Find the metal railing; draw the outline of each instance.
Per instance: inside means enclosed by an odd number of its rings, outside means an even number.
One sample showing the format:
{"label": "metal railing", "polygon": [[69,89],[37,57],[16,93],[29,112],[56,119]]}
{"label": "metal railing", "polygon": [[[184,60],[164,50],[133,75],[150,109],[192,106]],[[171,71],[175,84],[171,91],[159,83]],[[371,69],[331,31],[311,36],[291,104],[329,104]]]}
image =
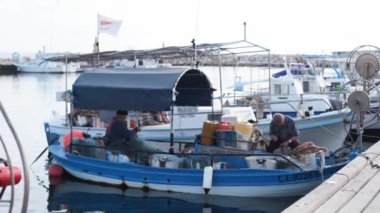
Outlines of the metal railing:
{"label": "metal railing", "polygon": [[[22,177],[24,186],[23,193],[21,212],[27,212],[28,203],[29,199],[29,174],[26,164],[27,166],[26,160],[22,146],[19,138],[6,112],[1,102],[0,103],[0,110],[4,119],[6,122],[15,140],[22,163],[22,167],[23,175]],[[5,166],[9,168],[10,176],[10,185],[11,189],[10,196],[9,200],[3,199],[4,192],[8,186],[2,186],[0,195],[0,199],[1,203],[9,203],[8,212],[12,212],[14,206],[15,196],[15,172],[12,159],[13,158],[8,151],[7,144],[0,135],[0,140],[3,149],[7,159],[1,159],[1,161]]]}

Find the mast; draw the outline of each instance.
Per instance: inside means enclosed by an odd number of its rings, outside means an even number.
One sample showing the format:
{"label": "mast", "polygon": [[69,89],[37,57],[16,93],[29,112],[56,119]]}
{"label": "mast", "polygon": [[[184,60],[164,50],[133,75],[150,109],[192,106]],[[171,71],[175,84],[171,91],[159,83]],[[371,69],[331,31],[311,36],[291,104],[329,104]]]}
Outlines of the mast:
{"label": "mast", "polygon": [[99,13],[97,16],[97,33],[95,42],[96,48],[97,60],[96,65],[97,69],[99,67],[100,59],[100,52],[99,43],[100,27],[100,22]]}

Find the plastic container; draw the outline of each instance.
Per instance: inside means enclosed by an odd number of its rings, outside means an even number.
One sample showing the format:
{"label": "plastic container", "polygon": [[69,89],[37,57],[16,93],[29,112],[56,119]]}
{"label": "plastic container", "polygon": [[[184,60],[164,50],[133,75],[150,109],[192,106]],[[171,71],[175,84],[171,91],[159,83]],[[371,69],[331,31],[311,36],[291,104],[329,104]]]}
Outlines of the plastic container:
{"label": "plastic container", "polygon": [[235,115],[224,115],[221,117],[221,121],[225,123],[230,123],[228,124],[234,125],[238,123],[238,117]]}
{"label": "plastic container", "polygon": [[209,121],[205,121],[203,124],[202,132],[201,137],[201,144],[206,145],[214,145],[214,135],[216,130],[218,126],[218,123]]}
{"label": "plastic container", "polygon": [[195,169],[204,169],[208,164],[208,162],[203,160],[193,160],[191,164],[191,167]]}
{"label": "plastic container", "polygon": [[182,159],[175,156],[169,155],[159,154],[155,154],[157,155],[152,155],[150,160],[150,164],[152,167],[171,168],[178,168],[180,163],[182,160]]}
{"label": "plastic container", "polygon": [[121,154],[115,154],[108,151],[106,153],[106,159],[109,161],[119,163],[126,163],[130,162],[130,160],[128,156]]}
{"label": "plastic container", "polygon": [[253,135],[253,125],[251,123],[245,122],[240,122],[236,124],[235,124],[233,129],[236,131],[237,131],[243,134],[247,137],[249,138],[250,137]]}
{"label": "plastic container", "polygon": [[316,153],[308,153],[310,154],[305,154],[304,157],[304,169],[312,169],[310,170],[318,168],[317,162],[317,158]]}
{"label": "plastic container", "polygon": [[222,122],[217,125],[217,129],[216,130],[218,131],[233,130],[233,128],[231,124],[230,123]]}
{"label": "plastic container", "polygon": [[225,162],[216,162],[218,163],[214,163],[212,167],[214,168],[212,169],[226,169],[227,167],[227,163]]}
{"label": "plastic container", "polygon": [[231,148],[236,148],[237,146],[237,132],[232,130],[217,130],[215,135],[216,139],[216,145],[219,147],[226,148],[233,147]]}
{"label": "plastic container", "polygon": [[277,161],[274,159],[268,158],[264,158],[261,156],[249,156],[245,158],[248,168],[255,169],[276,169],[277,165]]}
{"label": "plastic container", "polygon": [[252,142],[247,142],[243,141],[245,142],[241,141],[237,141],[237,149],[244,150],[251,150],[252,144]]}

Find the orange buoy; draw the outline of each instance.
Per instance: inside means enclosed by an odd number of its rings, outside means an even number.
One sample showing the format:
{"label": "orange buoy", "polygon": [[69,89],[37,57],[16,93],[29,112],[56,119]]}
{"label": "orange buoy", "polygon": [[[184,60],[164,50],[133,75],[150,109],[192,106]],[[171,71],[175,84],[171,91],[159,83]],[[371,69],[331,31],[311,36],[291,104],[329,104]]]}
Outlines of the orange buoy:
{"label": "orange buoy", "polygon": [[69,132],[64,136],[63,143],[65,150],[69,146],[71,138],[71,133],[72,133],[72,138],[75,139],[77,138],[82,139],[84,138],[83,133],[82,131],[78,130],[73,130],[71,131],[73,132]]}
{"label": "orange buoy", "polygon": [[136,120],[132,119],[130,121],[130,126],[129,124],[130,129],[133,129],[137,127],[137,125]]}
{"label": "orange buoy", "polygon": [[[7,186],[11,185],[11,178],[10,169],[7,165],[6,167],[0,167],[0,186],[4,187]],[[12,168],[13,173],[14,183],[17,184],[20,182],[21,178],[21,171],[18,167],[14,166]]]}
{"label": "orange buoy", "polygon": [[63,167],[59,166],[61,165],[55,164],[51,164],[48,171],[49,172],[49,176],[51,176],[58,177],[63,175],[64,171]]}

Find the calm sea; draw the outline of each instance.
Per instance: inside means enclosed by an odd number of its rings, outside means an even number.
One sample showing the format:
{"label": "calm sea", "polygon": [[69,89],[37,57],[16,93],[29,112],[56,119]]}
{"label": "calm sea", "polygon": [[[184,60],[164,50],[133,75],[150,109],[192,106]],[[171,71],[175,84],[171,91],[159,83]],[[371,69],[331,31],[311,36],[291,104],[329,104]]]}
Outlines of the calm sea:
{"label": "calm sea", "polygon": [[[28,163],[27,167],[30,175],[30,186],[28,212],[48,212],[68,209],[69,212],[204,212],[279,212],[294,202],[297,198],[250,198],[218,197],[159,192],[153,191],[147,192],[137,189],[122,189],[81,182],[70,177],[65,177],[61,179],[49,179],[46,168],[47,152],[33,164],[32,163],[41,152],[45,149],[47,145],[43,127],[43,123],[51,118],[54,114],[65,114],[65,106],[63,102],[56,102],[56,92],[65,90],[66,80],[70,89],[78,74],[70,74],[66,77],[62,74],[17,74],[19,75],[0,76],[0,100],[4,106],[11,120],[22,143],[23,149]],[[243,79],[247,80],[254,79],[263,79],[267,77],[268,73],[257,68],[253,69],[248,68],[243,72],[237,74],[233,67],[223,71],[222,87],[226,88],[234,84],[237,79],[234,75],[239,75]],[[13,164],[21,167],[21,162],[16,145],[1,115],[0,120],[0,133],[7,146],[12,157]],[[219,68],[202,68],[207,74],[216,89],[220,89]],[[14,212],[20,212],[24,186],[22,182],[16,186],[16,195]],[[0,152],[0,157],[4,157],[4,153]],[[0,206],[0,212],[4,212]]]}

